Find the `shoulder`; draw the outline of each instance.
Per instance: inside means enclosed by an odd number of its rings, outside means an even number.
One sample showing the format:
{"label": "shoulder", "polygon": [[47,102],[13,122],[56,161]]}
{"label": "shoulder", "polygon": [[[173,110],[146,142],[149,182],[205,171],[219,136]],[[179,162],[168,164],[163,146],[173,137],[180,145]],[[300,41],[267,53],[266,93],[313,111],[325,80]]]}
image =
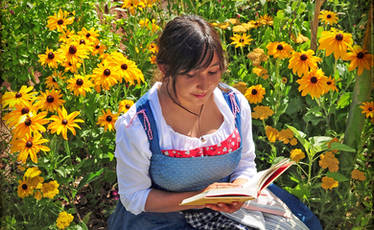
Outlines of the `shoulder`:
{"label": "shoulder", "polygon": [[229,94],[227,93],[233,92],[234,94],[238,100],[238,101],[240,108],[249,108],[250,111],[250,106],[247,99],[246,98],[239,90],[225,83],[220,83],[218,88],[222,91],[223,94]]}

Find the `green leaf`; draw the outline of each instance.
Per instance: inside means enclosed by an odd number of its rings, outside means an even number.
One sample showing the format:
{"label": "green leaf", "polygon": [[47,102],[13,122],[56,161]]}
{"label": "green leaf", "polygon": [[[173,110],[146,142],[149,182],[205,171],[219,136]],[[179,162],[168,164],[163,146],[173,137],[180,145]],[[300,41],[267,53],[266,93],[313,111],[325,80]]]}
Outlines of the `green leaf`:
{"label": "green leaf", "polygon": [[327,174],[327,176],[332,178],[338,181],[338,182],[342,182],[349,181],[349,178],[348,178],[341,174],[336,172],[327,172],[326,176]]}
{"label": "green leaf", "polygon": [[346,152],[350,152],[355,153],[356,151],[357,150],[347,145],[341,143],[333,142],[330,147],[329,150],[337,150]]}
{"label": "green leaf", "polygon": [[298,130],[292,126],[286,124],[286,127],[290,129],[294,134],[295,136],[298,140],[303,146],[306,151],[309,151],[310,149],[311,144],[306,138],[306,134],[305,134],[302,132]]}
{"label": "green leaf", "polygon": [[99,176],[103,173],[104,169],[104,168],[101,169],[95,172],[92,172],[84,177],[80,182],[77,189],[78,190],[87,184],[88,184],[97,179],[98,179]]}
{"label": "green leaf", "polygon": [[345,92],[339,99],[337,103],[337,108],[341,108],[340,109],[344,108],[350,104],[351,100],[351,92]]}
{"label": "green leaf", "polygon": [[315,153],[323,151],[327,149],[328,148],[327,143],[329,141],[333,138],[325,136],[324,136],[316,136],[309,138],[310,143],[311,142],[313,150]]}

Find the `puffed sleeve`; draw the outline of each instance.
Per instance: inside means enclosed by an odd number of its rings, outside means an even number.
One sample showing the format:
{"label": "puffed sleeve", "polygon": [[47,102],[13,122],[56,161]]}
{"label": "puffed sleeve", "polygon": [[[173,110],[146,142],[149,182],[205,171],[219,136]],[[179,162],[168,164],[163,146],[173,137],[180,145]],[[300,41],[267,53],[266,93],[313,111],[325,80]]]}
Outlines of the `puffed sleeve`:
{"label": "puffed sleeve", "polygon": [[149,170],[151,154],[149,147],[149,143],[145,132],[136,114],[136,107],[133,105],[127,113],[119,117],[115,124],[116,132],[116,142],[115,155],[117,162],[116,170],[119,190],[120,200],[126,209],[127,210],[136,215],[144,211],[145,203],[151,187],[151,180],[149,174]]}
{"label": "puffed sleeve", "polygon": [[255,146],[253,141],[252,130],[252,126],[251,109],[247,99],[238,91],[234,89],[235,92],[238,98],[240,109],[241,126],[242,148],[242,156],[237,168],[231,176],[231,181],[232,181],[238,178],[244,178],[250,180],[250,178],[254,176],[257,172],[255,161],[254,161],[256,156],[255,153]]}

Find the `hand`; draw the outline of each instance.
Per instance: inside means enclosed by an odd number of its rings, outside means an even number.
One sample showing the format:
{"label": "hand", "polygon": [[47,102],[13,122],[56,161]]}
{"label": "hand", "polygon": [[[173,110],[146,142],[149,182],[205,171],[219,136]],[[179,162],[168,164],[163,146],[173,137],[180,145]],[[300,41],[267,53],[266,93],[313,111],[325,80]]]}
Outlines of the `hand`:
{"label": "hand", "polygon": [[239,210],[240,209],[244,202],[238,202],[237,201],[230,203],[226,203],[210,204],[206,204],[206,206],[204,207],[217,211],[232,213]]}

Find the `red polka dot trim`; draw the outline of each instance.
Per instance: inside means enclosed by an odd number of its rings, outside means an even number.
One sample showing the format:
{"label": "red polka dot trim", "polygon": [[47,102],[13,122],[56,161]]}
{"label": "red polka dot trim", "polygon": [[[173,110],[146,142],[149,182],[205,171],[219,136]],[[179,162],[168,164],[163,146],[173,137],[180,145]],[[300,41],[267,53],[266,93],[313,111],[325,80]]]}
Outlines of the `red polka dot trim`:
{"label": "red polka dot trim", "polygon": [[209,146],[196,148],[195,149],[184,151],[186,150],[162,150],[162,153],[167,156],[171,157],[184,158],[194,157],[209,156],[221,155],[226,154],[232,152],[236,150],[240,147],[240,136],[237,127],[233,132],[227,139],[216,145]]}

